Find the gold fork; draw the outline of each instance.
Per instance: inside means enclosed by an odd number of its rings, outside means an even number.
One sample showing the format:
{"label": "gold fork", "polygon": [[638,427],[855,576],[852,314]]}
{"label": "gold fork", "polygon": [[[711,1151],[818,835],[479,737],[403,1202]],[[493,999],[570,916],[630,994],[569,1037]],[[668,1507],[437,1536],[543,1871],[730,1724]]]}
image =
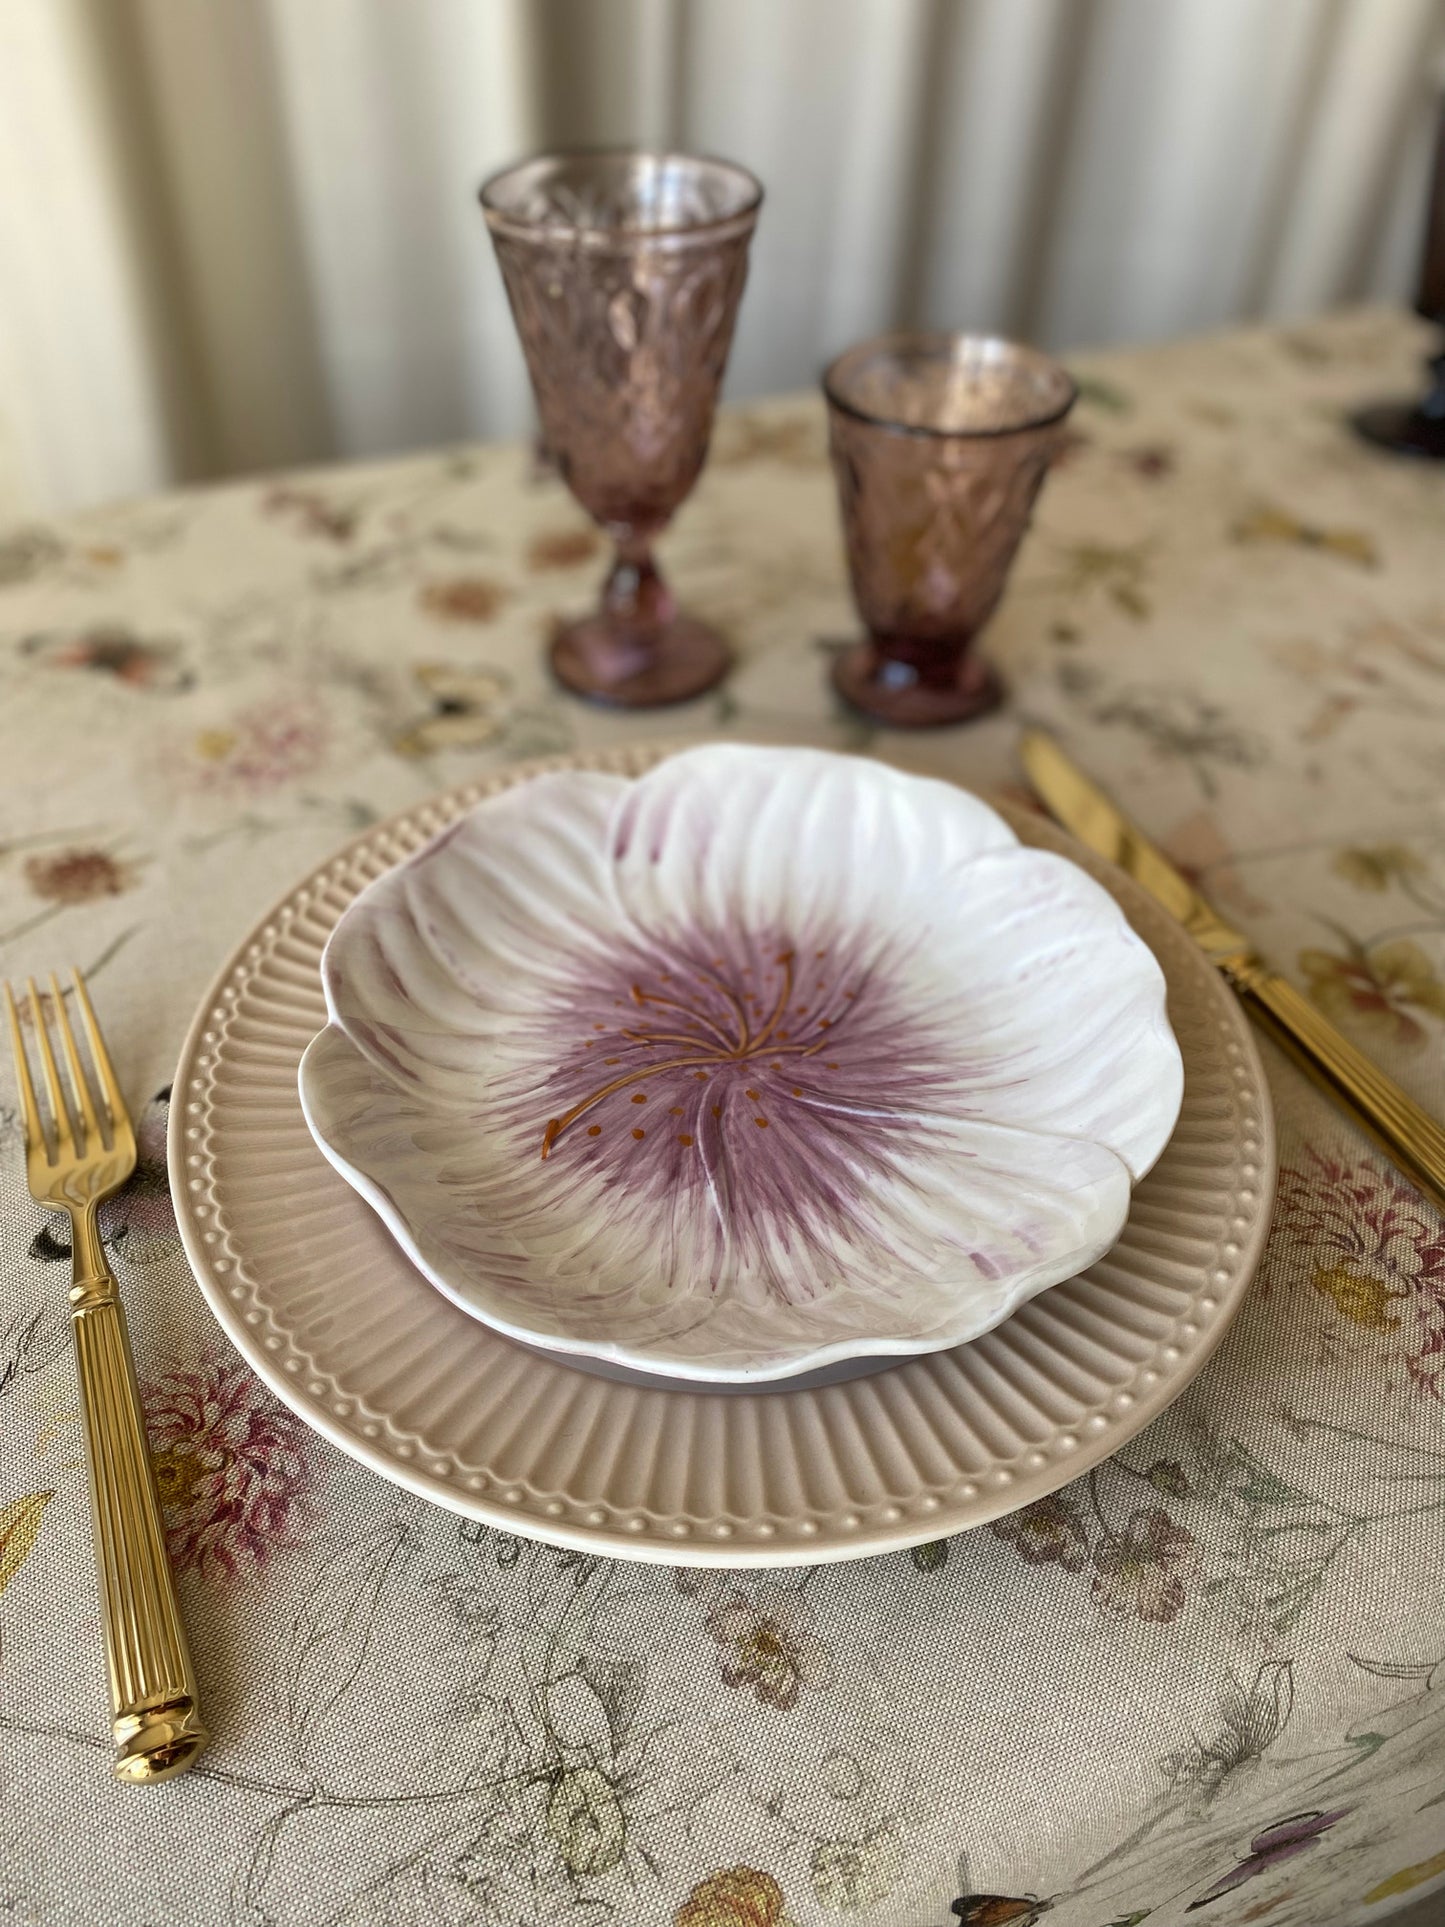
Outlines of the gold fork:
{"label": "gold fork", "polygon": [[100,1240],[97,1207],[126,1181],[137,1163],[134,1132],[81,975],[74,970],[74,993],[88,1036],[96,1089],[87,1077],[59,984],[51,973],[48,993],[68,1074],[63,1088],[40,994],[33,979],[27,980],[28,1004],[48,1101],[48,1120],[37,1101],[15,998],[7,982],[5,992],[25,1122],[28,1185],[34,1200],[70,1215],[74,1279],[70,1294],[90,1478],[93,1530],[109,1669],[117,1778],[136,1785],[158,1782],[187,1770],[208,1739],[199,1716],[196,1684],[168,1559],[124,1311]]}

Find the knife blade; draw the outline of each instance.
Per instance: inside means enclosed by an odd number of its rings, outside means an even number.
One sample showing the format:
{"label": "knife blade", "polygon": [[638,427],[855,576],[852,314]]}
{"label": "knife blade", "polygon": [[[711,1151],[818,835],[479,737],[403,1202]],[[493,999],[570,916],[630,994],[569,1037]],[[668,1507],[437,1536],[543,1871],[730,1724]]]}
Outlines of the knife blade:
{"label": "knife blade", "polygon": [[1233,927],[1044,732],[1030,730],[1023,735],[1020,754],[1031,783],[1052,814],[1087,847],[1127,872],[1186,929],[1241,997],[1251,1018],[1339,1105],[1437,1209],[1445,1211],[1445,1129],[1355,1046],[1309,1001],[1266,962],[1245,934]]}

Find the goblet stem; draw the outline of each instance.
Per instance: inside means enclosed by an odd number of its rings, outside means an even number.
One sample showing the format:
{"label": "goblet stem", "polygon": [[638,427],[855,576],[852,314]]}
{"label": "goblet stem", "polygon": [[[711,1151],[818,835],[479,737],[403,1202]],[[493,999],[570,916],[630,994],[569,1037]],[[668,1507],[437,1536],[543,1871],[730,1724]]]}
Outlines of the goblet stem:
{"label": "goblet stem", "polygon": [[596,700],[628,707],[648,707],[693,699],[718,684],[732,661],[727,646],[712,628],[678,613],[674,596],[652,557],[651,544],[654,530],[617,534],[615,557],[595,613],[558,629],[551,647],[552,669],[567,688]]}
{"label": "goblet stem", "polygon": [[659,629],[676,618],[676,602],[651,554],[651,539],[632,536],[618,537],[614,562],[602,590],[601,607],[604,616],[621,632],[637,630],[644,641],[646,631]]}

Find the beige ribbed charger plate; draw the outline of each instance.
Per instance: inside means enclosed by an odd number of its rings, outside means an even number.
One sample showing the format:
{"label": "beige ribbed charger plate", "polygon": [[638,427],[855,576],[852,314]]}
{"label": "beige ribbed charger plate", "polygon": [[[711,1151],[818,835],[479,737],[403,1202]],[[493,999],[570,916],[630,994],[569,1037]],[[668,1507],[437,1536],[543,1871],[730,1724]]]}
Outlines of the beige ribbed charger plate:
{"label": "beige ribbed charger plate", "polygon": [[935,1539],[1012,1511],[1087,1471],[1175,1398],[1216,1344],[1253,1275],[1267,1227],[1275,1173],[1274,1127],[1261,1066],[1241,1009],[1189,938],[1134,885],[1039,819],[1004,810],[1022,839],[1072,855],[1113,891],[1162,964],[1187,1080],[1179,1125],[1162,1159],[1137,1188],[1128,1224],[1114,1251],[1080,1278],[1047,1291],[978,1342],[824,1389],[719,1396],[635,1388],[583,1373],[513,1345],[454,1306],[413,1270],[371,1210],[331,1168],[309,1136],[297,1094],[297,1063],[326,1016],[318,972],[323,945],[344,908],[364,886],[474,804],[547,766],[640,773],[664,752],[641,748],[510,768],[372,829],[292,891],[227,963],[192,1026],[177,1075],[168,1153],[183,1241],[206,1297],[235,1344],[274,1390],[310,1424],[388,1478],[440,1503],[504,1528],[595,1552],[681,1564],[780,1565],[840,1559]]}

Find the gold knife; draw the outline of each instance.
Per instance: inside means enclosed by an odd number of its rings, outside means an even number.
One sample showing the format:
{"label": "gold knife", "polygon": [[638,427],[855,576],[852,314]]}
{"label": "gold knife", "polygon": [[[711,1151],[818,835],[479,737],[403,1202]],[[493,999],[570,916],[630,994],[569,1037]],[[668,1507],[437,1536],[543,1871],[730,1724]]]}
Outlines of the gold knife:
{"label": "gold knife", "polygon": [[1026,731],[1021,744],[1022,761],[1032,784],[1053,815],[1092,851],[1110,860],[1141,884],[1190,934],[1238,992],[1253,1020],[1363,1129],[1400,1170],[1439,1210],[1445,1210],[1445,1129],[1341,1034],[1313,1004],[1268,965],[1246,936],[1226,922],[1171,863],[1070,760],[1052,738],[1040,731]]}

